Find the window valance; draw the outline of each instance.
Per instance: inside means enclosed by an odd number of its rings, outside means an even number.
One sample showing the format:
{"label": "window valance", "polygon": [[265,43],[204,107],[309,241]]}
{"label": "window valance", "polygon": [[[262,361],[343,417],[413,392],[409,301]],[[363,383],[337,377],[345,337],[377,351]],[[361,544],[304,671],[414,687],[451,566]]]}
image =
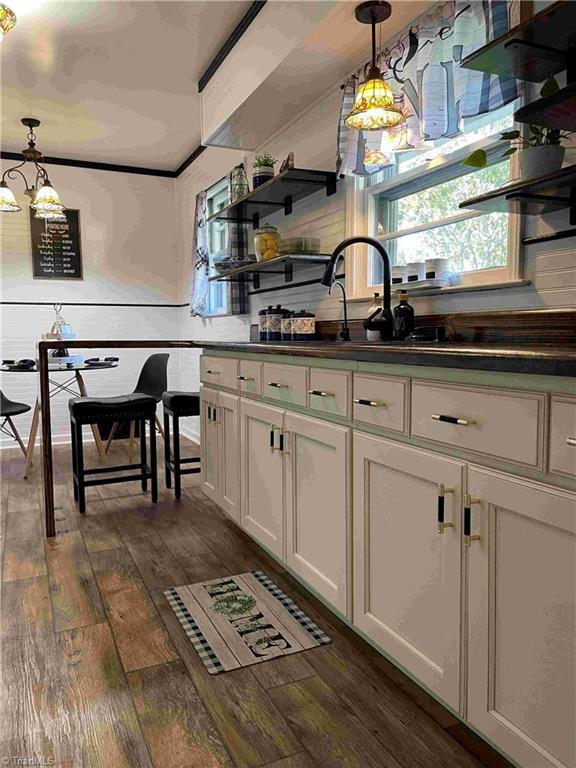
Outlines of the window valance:
{"label": "window valance", "polygon": [[344,120],[353,106],[357,87],[364,79],[368,64],[351,75],[344,84],[338,131],[337,171],[344,175],[367,175],[378,171],[391,163],[394,151],[426,148],[426,143],[436,139],[453,137],[460,133],[465,119],[495,110],[518,98],[516,79],[489,75],[460,67],[459,62],[490,40],[503,34],[519,20],[519,0],[453,0],[438,4],[389,45],[381,49],[377,60],[384,78],[393,90],[395,99],[407,116],[406,129],[394,133],[378,131],[359,131],[345,127]]}

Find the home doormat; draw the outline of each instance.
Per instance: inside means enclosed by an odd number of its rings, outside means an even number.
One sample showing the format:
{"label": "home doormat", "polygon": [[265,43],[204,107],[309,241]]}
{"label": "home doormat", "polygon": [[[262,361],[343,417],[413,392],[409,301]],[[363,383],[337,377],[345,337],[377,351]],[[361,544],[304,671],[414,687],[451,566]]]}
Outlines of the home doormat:
{"label": "home doormat", "polygon": [[261,571],[256,570],[241,574],[169,589],[164,594],[210,674],[216,674],[251,665],[329,643],[330,639],[306,614]]}

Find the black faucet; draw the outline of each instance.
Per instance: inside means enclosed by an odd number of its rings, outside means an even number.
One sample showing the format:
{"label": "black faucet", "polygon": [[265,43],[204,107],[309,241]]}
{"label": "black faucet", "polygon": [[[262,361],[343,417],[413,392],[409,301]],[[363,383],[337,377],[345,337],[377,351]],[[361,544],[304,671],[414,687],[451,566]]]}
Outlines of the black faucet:
{"label": "black faucet", "polygon": [[382,258],[384,271],[383,284],[382,312],[378,321],[381,339],[386,340],[392,339],[394,326],[391,308],[391,275],[389,255],[380,242],[373,238],[364,236],[358,236],[345,239],[334,250],[320,283],[331,288],[336,279],[336,269],[337,263],[344,250],[349,246],[358,243],[363,243],[373,246],[378,252]]}
{"label": "black faucet", "polygon": [[335,285],[339,286],[342,291],[343,297],[343,318],[342,327],[339,335],[341,340],[346,341],[350,341],[350,331],[348,323],[347,302],[347,298],[345,289],[343,284],[339,281],[335,281],[329,288],[329,294],[331,293],[332,289]]}

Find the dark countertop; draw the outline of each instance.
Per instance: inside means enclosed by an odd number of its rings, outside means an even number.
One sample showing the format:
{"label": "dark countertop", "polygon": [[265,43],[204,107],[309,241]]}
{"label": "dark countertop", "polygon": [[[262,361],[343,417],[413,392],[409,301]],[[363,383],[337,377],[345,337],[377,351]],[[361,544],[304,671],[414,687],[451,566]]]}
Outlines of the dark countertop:
{"label": "dark countertop", "polygon": [[548,345],[524,345],[507,343],[435,342],[366,343],[317,341],[313,342],[241,342],[199,341],[194,345],[210,350],[246,353],[282,355],[381,363],[429,366],[572,377],[576,376],[576,344],[560,346]]}

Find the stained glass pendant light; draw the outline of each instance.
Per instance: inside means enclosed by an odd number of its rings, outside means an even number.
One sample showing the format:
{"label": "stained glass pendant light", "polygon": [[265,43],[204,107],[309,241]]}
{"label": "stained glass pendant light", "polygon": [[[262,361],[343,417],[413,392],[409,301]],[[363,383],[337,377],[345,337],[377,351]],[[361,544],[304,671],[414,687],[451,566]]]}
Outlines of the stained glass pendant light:
{"label": "stained glass pendant light", "polygon": [[16,16],[12,10],[7,6],[1,3],[0,4],[0,39],[3,39],[6,35],[16,24]]}
{"label": "stained glass pendant light", "polygon": [[353,108],[344,123],[349,127],[360,130],[380,130],[398,126],[405,121],[405,117],[400,107],[395,103],[393,92],[384,80],[379,68],[376,63],[376,25],[386,20],[391,15],[391,5],[386,1],[370,0],[357,6],[354,17],[361,23],[371,25],[372,50],[372,57],[366,80],[359,86]]}
{"label": "stained glass pendant light", "polygon": [[[36,148],[34,128],[40,126],[40,121],[35,118],[22,118],[21,123],[28,128],[28,147],[22,151],[24,161],[4,171],[0,185],[0,212],[16,212],[21,210],[13,193],[8,186],[6,179],[13,179],[18,175],[22,177],[25,185],[25,192],[31,200],[31,208],[35,210],[35,217],[40,219],[61,221],[65,220],[64,207],[56,191],[49,180],[47,172],[42,165],[42,153]],[[30,186],[22,170],[19,170],[27,163],[32,163],[36,173],[34,185]]]}

